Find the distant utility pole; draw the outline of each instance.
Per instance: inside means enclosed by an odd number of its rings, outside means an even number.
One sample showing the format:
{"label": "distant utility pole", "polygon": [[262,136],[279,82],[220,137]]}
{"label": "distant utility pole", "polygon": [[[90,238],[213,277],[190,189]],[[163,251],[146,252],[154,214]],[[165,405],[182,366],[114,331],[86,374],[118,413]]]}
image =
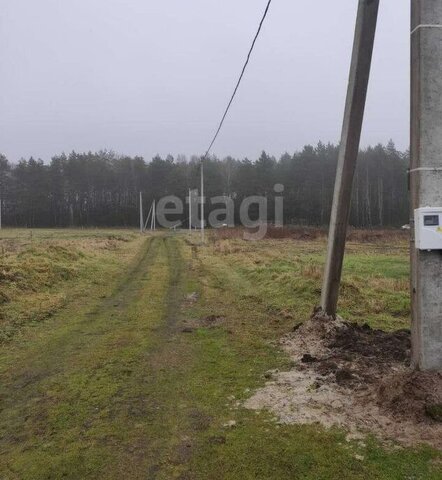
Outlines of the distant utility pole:
{"label": "distant utility pole", "polygon": [[192,192],[190,188],[189,190],[189,232],[193,231],[192,230]]}
{"label": "distant utility pole", "polygon": [[141,190],[139,196],[139,201],[140,207],[139,205],[140,215],[140,233],[143,233],[144,229],[144,222],[143,203],[143,198]]}
{"label": "distant utility pole", "polygon": [[150,208],[149,212],[144,225],[144,231],[146,231],[148,226],[149,220],[150,220],[153,209],[153,202]]}
{"label": "distant utility pole", "polygon": [[326,265],[322,291],[321,306],[324,313],[331,316],[336,315],[348,223],[349,219],[353,180],[359,149],[371,64],[377,21],[379,5],[379,0],[359,0],[354,43],[344,118],[331,216]]}
{"label": "distant utility pole", "polygon": [[203,159],[201,162],[201,240],[204,245],[205,237],[205,230],[204,209],[204,170]]}
{"label": "distant utility pole", "polygon": [[155,231],[156,229],[156,200],[154,200],[152,206],[152,211],[151,226],[151,230]]}
{"label": "distant utility pole", "polygon": [[[413,219],[415,210],[424,207],[442,208],[442,26],[442,2],[438,0],[412,0],[411,53],[411,156],[410,177],[411,199],[411,218]],[[442,250],[418,250],[415,243],[414,230],[412,227],[411,253],[412,327],[412,358],[414,367],[423,370],[442,370]],[[438,230],[442,227],[439,215]],[[410,223],[414,227],[414,219]]]}

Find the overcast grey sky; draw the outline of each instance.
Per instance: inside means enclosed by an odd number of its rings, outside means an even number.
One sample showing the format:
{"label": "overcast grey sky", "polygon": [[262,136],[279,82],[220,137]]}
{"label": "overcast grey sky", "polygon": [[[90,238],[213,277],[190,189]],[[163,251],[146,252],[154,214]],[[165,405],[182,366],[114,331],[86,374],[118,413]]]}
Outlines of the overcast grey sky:
{"label": "overcast grey sky", "polygon": [[[13,160],[33,155],[48,161],[52,155],[63,152],[109,149],[150,159],[155,154],[202,154],[210,141],[239,73],[267,0],[2,0],[0,12],[0,150]],[[274,0],[245,79],[213,153],[254,158],[264,149],[275,155],[301,148],[304,144],[339,140],[348,75],[357,4],[357,0]],[[381,4],[379,25],[363,137],[363,145],[387,141],[392,137],[400,148],[409,148],[409,0],[383,0]]]}

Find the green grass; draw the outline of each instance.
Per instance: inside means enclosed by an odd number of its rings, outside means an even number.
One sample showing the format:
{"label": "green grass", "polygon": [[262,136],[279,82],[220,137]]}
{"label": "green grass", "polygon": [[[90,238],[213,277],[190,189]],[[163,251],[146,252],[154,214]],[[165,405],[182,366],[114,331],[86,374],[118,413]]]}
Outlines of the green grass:
{"label": "green grass", "polygon": [[[296,322],[306,319],[317,300],[324,243],[306,244],[281,241],[212,243],[205,247],[195,247],[186,237],[131,237],[109,250],[90,248],[96,241],[81,232],[64,239],[75,244],[68,252],[83,252],[83,256],[66,264],[83,265],[75,278],[79,292],[68,296],[65,305],[44,321],[25,326],[0,350],[0,452],[0,478],[25,480],[54,479],[238,479],[435,479],[441,479],[440,454],[422,445],[412,449],[385,447],[371,437],[363,445],[345,440],[346,432],[314,426],[279,426],[269,414],[252,412],[241,407],[241,401],[266,382],[265,373],[270,369],[288,369],[292,363],[274,344]],[[346,267],[343,304],[353,319],[394,327],[407,324],[407,312],[397,318],[396,309],[405,293],[407,258],[403,251],[386,254],[351,245]],[[392,302],[385,313],[370,309],[370,296],[379,291],[385,304]],[[201,320],[211,314],[224,318],[218,327],[203,327]],[[58,285],[56,292],[73,289],[72,279],[66,277]],[[52,241],[61,241],[58,232],[45,232]],[[197,302],[185,301],[187,294],[198,292]],[[46,292],[49,299],[54,291],[51,285]],[[11,303],[21,304],[20,294]],[[94,232],[100,238],[109,232]],[[41,283],[35,293],[46,288]],[[234,427],[224,426],[234,420]]]}
{"label": "green grass", "polygon": [[[316,426],[280,426],[264,412],[259,415],[235,407],[235,401],[250,396],[249,390],[263,384],[265,371],[273,368],[284,369],[289,368],[289,361],[270,345],[292,327],[294,321],[307,319],[317,296],[317,273],[315,269],[323,255],[311,251],[323,249],[323,245],[304,245],[273,241],[254,243],[235,241],[221,252],[216,244],[200,252],[198,274],[202,286],[202,300],[194,309],[193,316],[197,318],[210,314],[226,316],[226,324],[220,328],[198,330],[194,337],[196,342],[195,363],[202,366],[196,373],[195,402],[205,405],[211,400],[210,412],[219,412],[211,426],[201,437],[192,462],[192,470],[200,473],[194,478],[233,479],[239,478],[286,479],[298,478],[307,479],[369,479],[440,478],[441,472],[434,462],[439,456],[429,448],[391,450],[383,448],[375,439],[367,440],[365,448],[354,442],[346,442],[344,432],[337,430],[327,431]],[[235,420],[237,427],[230,429],[221,427],[229,420]],[[356,264],[361,252],[355,252],[348,257]],[[406,266],[406,257],[401,254],[396,261]],[[307,278],[294,278],[295,273],[306,273]],[[301,294],[287,300],[289,293],[294,291]],[[396,319],[388,312],[385,317],[395,323]],[[356,455],[362,456],[364,460],[357,460]],[[371,312],[365,312],[365,318],[369,317]],[[375,263],[379,256],[372,256]],[[356,274],[364,275],[362,270]],[[302,313],[296,311],[300,306]]]}
{"label": "green grass", "polygon": [[[16,478],[87,478],[108,470],[112,472],[105,478],[119,478],[117,472],[122,468],[132,444],[136,444],[143,430],[138,430],[134,423],[137,419],[145,424],[144,415],[130,415],[128,410],[143,405],[144,392],[138,387],[145,374],[145,352],[154,345],[150,330],[159,326],[163,318],[168,270],[164,256],[164,246],[155,244],[155,249],[146,254],[147,246],[142,248],[143,260],[136,269],[124,274],[122,285],[108,285],[99,297],[110,296],[105,300],[89,298],[75,308],[62,311],[51,323],[35,326],[26,340],[5,348],[1,356],[1,372],[3,380],[1,390],[4,406],[1,416],[3,437],[2,448],[7,469],[18,474]],[[143,268],[152,267],[153,280],[147,280]],[[142,314],[147,307],[151,310],[148,319]]]}
{"label": "green grass", "polygon": [[[227,284],[231,284],[243,295],[252,297],[276,314],[288,315],[297,323],[305,320],[319,302],[326,246],[323,241],[302,242],[266,240],[256,243],[247,243],[240,240],[216,241],[207,252],[209,256],[215,255],[214,266],[214,276],[224,272]],[[373,327],[388,330],[410,327],[409,278],[409,263],[407,246],[403,244],[387,248],[386,246],[350,244],[345,259],[344,264],[339,313],[348,320],[360,323],[368,323]]]}
{"label": "green grass", "polygon": [[105,276],[109,281],[114,280],[132,257],[131,251],[138,248],[140,238],[134,233],[129,231],[95,230],[40,230],[2,229],[0,235],[0,344],[11,340],[25,327],[34,325],[46,320],[75,298],[82,298],[90,288],[100,284]]}

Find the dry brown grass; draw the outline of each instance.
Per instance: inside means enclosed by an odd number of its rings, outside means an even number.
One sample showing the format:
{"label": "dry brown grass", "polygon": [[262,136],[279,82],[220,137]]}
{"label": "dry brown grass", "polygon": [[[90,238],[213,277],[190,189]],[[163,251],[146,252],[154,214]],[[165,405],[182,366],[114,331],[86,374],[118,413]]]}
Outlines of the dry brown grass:
{"label": "dry brown grass", "polygon": [[68,296],[87,287],[88,283],[99,283],[105,267],[114,268],[112,264],[129,253],[130,243],[140,238],[132,232],[122,232],[86,230],[38,230],[34,231],[6,229],[1,232],[0,243],[0,344],[11,339],[25,324],[36,323],[47,318],[64,305]]}
{"label": "dry brown grass", "polygon": [[[347,241],[357,243],[390,244],[405,243],[409,238],[409,232],[396,229],[358,229],[350,228],[347,237]],[[288,226],[284,227],[277,227],[269,225],[264,239],[284,239],[303,240],[307,241],[312,240],[326,240],[328,233],[327,228],[319,227]],[[214,230],[213,236],[213,240],[244,239],[245,233],[256,233],[256,229],[248,229],[241,227],[223,228]]]}
{"label": "dry brown grass", "polygon": [[301,269],[301,275],[305,278],[309,278],[314,280],[318,280],[322,279],[323,275],[323,269],[322,267],[316,264],[310,263],[306,265],[304,265]]}
{"label": "dry brown grass", "polygon": [[407,231],[396,229],[353,229],[353,228],[348,231],[347,237],[347,241],[359,243],[376,243],[384,244],[382,243],[394,244],[408,241],[410,235],[409,231]]}

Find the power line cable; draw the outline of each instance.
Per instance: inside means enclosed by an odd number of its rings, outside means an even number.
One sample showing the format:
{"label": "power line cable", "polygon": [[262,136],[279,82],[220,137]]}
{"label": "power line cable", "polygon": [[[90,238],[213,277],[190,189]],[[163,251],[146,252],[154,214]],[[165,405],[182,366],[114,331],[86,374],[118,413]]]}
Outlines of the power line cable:
{"label": "power line cable", "polygon": [[268,13],[272,0],[269,0],[260,23],[256,34],[253,41],[246,60],[233,93],[225,111],[223,115],[217,130],[202,160],[207,158],[221,130],[228,113],[238,90],[250,60],[253,51],[256,43],[261,31],[263,25]]}

